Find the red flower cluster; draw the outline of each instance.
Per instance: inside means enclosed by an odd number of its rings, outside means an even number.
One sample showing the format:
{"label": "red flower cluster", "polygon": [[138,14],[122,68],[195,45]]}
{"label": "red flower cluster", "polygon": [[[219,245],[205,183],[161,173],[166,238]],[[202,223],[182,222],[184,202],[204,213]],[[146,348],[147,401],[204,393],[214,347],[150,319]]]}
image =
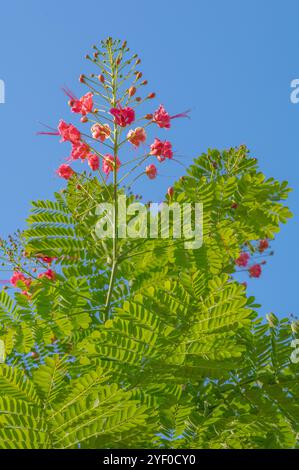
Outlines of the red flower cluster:
{"label": "red flower cluster", "polygon": [[46,278],[52,281],[54,281],[56,278],[56,274],[53,270],[49,269],[43,273],[40,273],[38,276],[39,280],[40,279]]}
{"label": "red flower cluster", "polygon": [[118,157],[116,155],[116,160],[113,155],[107,154],[106,154],[103,160],[102,170],[108,177],[111,171],[113,171],[115,163],[116,165],[116,170],[118,170],[121,164],[121,163]]}
{"label": "red flower cluster", "polygon": [[62,164],[57,170],[57,175],[67,180],[71,178],[75,173],[73,169],[68,165],[66,164]]}
{"label": "red flower cluster", "polygon": [[[120,98],[116,98],[115,88],[113,98],[108,90],[112,79],[103,71],[98,77],[98,85],[104,88],[103,93],[94,93],[94,85],[89,85],[90,78],[82,73],[79,78],[80,83],[84,83],[89,87],[90,91],[78,99],[68,88],[63,89],[69,99],[69,104],[73,113],[82,114],[81,122],[85,123],[93,119],[86,116],[92,112],[94,119],[90,130],[90,134],[86,139],[94,139],[109,147],[114,147],[104,142],[109,138],[114,144],[116,136],[121,136],[121,130],[112,130],[108,123],[102,124],[103,119],[111,121],[107,115],[107,111],[102,110],[103,116],[98,119],[99,111],[93,97],[102,96],[112,105],[109,112],[113,119],[114,125],[124,128],[132,124],[135,120],[135,106],[147,100],[155,98],[155,93],[150,93],[144,98],[136,95],[139,87],[147,85],[147,80],[139,81],[143,74],[135,69],[134,73],[135,77],[133,82]],[[100,158],[102,158],[102,170],[108,177],[111,171],[120,169],[120,161],[117,155],[104,154],[94,150],[88,140],[82,138],[83,134],[73,125],[60,120],[58,127],[58,132],[42,132],[40,134],[61,135],[61,142],[69,142],[73,145],[69,161],[86,160],[91,170],[95,171],[100,168]],[[172,118],[187,117],[188,111],[171,117],[162,104],[152,114],[147,114],[142,118],[150,122],[146,125],[155,124],[160,128],[170,129]],[[163,141],[155,138],[146,157],[153,155],[160,162],[173,158],[172,144],[167,140]],[[126,140],[137,148],[146,141],[147,135],[144,127],[137,127],[128,131]],[[57,170],[57,174],[68,181],[75,173],[70,164],[64,163]],[[157,176],[157,170],[154,164],[146,166],[145,173],[151,180]],[[131,61],[124,63],[122,55],[114,64],[117,68],[123,60],[122,69]],[[107,58],[111,61],[111,55],[106,49]],[[98,56],[95,52],[94,57],[96,63]],[[135,105],[130,105],[133,101]],[[119,142],[119,146],[124,142]],[[140,62],[136,61],[136,65]]]}
{"label": "red flower cluster", "polygon": [[41,260],[43,262],[49,264],[51,264],[55,259],[54,257],[50,257],[42,255],[40,255],[36,257]]}
{"label": "red flower cluster", "polygon": [[121,127],[125,127],[131,124],[135,119],[135,112],[133,108],[129,107],[122,108],[120,104],[119,103],[118,107],[112,108],[111,107],[110,112],[114,117],[114,122]]}
{"label": "red flower cluster", "polygon": [[255,278],[259,278],[262,272],[262,269],[260,264],[257,264],[253,265],[248,269],[250,277]]}
{"label": "red flower cluster", "polygon": [[88,163],[91,169],[94,171],[98,170],[99,168],[100,163],[99,158],[96,154],[89,154],[88,159]]}
{"label": "red flower cluster", "polygon": [[15,287],[18,287],[19,283],[21,283],[25,285],[27,289],[29,289],[31,285],[32,281],[32,279],[28,278],[25,277],[23,273],[16,271],[13,274],[13,275],[10,280],[11,284]]}
{"label": "red flower cluster", "polygon": [[267,239],[262,239],[264,240],[260,240],[259,245],[259,247],[258,248],[260,253],[264,252],[265,250],[269,248],[269,243]]}
{"label": "red flower cluster", "polygon": [[90,147],[85,142],[79,141],[75,143],[74,143],[72,147],[71,156],[71,160],[76,160],[80,159],[83,160],[89,155],[90,151]]}
{"label": "red flower cluster", "polygon": [[154,122],[161,128],[165,128],[169,129],[170,127],[170,122],[171,118],[170,116],[163,106],[164,105],[160,105],[158,109],[158,110],[155,111],[153,115],[153,122]]}
{"label": "red flower cluster", "polygon": [[82,114],[83,117],[87,114],[92,112],[93,106],[93,95],[90,91],[79,99],[77,99],[71,91],[67,89],[64,89],[65,93],[67,94],[70,99],[69,104],[71,107],[72,112]]}
{"label": "red flower cluster", "polygon": [[127,135],[127,137],[128,141],[134,145],[135,147],[139,147],[140,144],[145,142],[146,140],[146,133],[143,127],[138,127],[134,130],[130,130]]}
{"label": "red flower cluster", "polygon": [[165,128],[169,129],[171,125],[171,119],[173,119],[181,117],[189,117],[188,115],[189,111],[188,111],[171,116],[169,114],[165,109],[163,105],[160,105],[158,109],[154,112],[153,117],[153,122],[157,124],[160,128]]}
{"label": "red flower cluster", "polygon": [[[70,142],[74,144],[81,140],[81,134],[79,130],[74,126],[71,124],[67,124],[65,121],[61,120],[60,121],[58,125],[58,132],[61,137],[61,142],[69,141]],[[54,134],[52,133],[47,133],[50,134]]]}
{"label": "red flower cluster", "polygon": [[153,179],[156,178],[157,174],[157,169],[155,165],[153,164],[151,164],[147,166],[145,172],[149,179]]}
{"label": "red flower cluster", "polygon": [[235,264],[238,266],[246,267],[248,264],[250,257],[250,255],[248,253],[242,252],[239,257],[235,260]]}
{"label": "red flower cluster", "polygon": [[161,162],[165,160],[167,158],[171,160],[173,156],[172,145],[169,141],[165,140],[163,143],[159,138],[155,138],[154,142],[151,146],[151,155],[153,155],[157,157],[157,159]]}
{"label": "red flower cluster", "polygon": [[95,123],[91,128],[92,137],[95,139],[99,140],[102,142],[103,142],[110,137],[111,133],[111,130],[109,125],[107,124],[102,125],[98,123]]}

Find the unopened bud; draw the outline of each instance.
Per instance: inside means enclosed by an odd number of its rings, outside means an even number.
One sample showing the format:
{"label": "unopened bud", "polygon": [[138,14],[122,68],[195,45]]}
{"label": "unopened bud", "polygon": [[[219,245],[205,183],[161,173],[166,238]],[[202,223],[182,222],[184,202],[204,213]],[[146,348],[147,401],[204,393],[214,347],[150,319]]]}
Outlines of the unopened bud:
{"label": "unopened bud", "polygon": [[154,119],[153,118],[153,114],[146,114],[145,117],[145,119],[150,120]]}
{"label": "unopened bud", "polygon": [[82,116],[80,120],[83,124],[84,123],[88,122],[88,120],[87,116]]}
{"label": "unopened bud", "polygon": [[85,79],[85,77],[82,73],[79,78],[79,82],[82,83],[84,83]]}
{"label": "unopened bud", "polygon": [[170,199],[171,198],[172,198],[174,193],[174,189],[173,187],[169,187],[167,191],[167,193]]}
{"label": "unopened bud", "polygon": [[155,98],[156,94],[156,93],[153,92],[151,93],[147,96],[148,99],[152,99]]}
{"label": "unopened bud", "polygon": [[145,80],[141,82],[141,85],[146,85],[149,83],[147,82],[149,81]]}
{"label": "unopened bud", "polygon": [[140,72],[136,72],[136,79],[138,80],[142,77],[142,73]]}
{"label": "unopened bud", "polygon": [[105,81],[105,78],[103,74],[101,74],[98,76],[98,80],[102,83],[106,82]]}
{"label": "unopened bud", "polygon": [[135,95],[136,91],[136,87],[133,86],[129,88],[128,91],[128,95],[131,97]]}
{"label": "unopened bud", "polygon": [[141,97],[136,97],[136,102],[139,102],[143,99]]}

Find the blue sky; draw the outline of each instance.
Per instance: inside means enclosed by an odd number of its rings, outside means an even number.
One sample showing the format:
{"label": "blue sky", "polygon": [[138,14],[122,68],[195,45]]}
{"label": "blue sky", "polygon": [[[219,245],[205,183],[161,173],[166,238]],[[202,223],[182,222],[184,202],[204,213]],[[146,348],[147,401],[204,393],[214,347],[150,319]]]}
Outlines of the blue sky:
{"label": "blue sky", "polygon": [[[109,36],[128,40],[131,49],[139,53],[142,59],[142,72],[158,95],[157,105],[161,101],[172,114],[192,107],[192,120],[176,120],[168,135],[186,164],[209,147],[225,148],[245,143],[258,159],[262,170],[269,176],[289,181],[294,190],[289,203],[295,216],[282,230],[274,244],[275,255],[264,269],[262,278],[249,283],[249,290],[263,306],[262,314],[272,311],[279,315],[298,314],[298,304],[296,291],[299,257],[296,241],[298,234],[299,104],[295,105],[290,102],[290,81],[299,77],[298,30],[299,4],[296,0],[280,2],[253,0],[183,0],[145,1],[127,0],[75,2],[69,0],[45,2],[31,0],[2,3],[0,9],[0,77],[6,84],[6,103],[0,105],[1,161],[0,186],[0,235],[4,236],[23,226],[32,200],[52,197],[53,190],[59,189],[63,184],[55,175],[55,169],[67,156],[56,138],[36,137],[40,121],[55,126],[59,118],[72,119],[60,88],[65,83],[79,95],[86,91],[78,84],[78,75],[91,69],[84,57],[94,43]],[[163,168],[163,175],[150,186],[145,196],[153,200],[160,200],[181,168],[169,166]],[[143,189],[140,182],[137,192]]]}

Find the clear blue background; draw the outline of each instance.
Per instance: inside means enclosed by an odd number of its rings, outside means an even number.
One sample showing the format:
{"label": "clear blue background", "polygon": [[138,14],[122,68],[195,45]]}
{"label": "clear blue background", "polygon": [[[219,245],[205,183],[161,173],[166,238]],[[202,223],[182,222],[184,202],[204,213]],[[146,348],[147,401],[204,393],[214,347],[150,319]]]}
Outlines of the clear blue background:
{"label": "clear blue background", "polygon": [[[262,314],[272,311],[282,316],[298,312],[297,288],[298,268],[298,196],[299,106],[290,102],[290,80],[299,77],[299,2],[295,0],[276,1],[266,0],[156,0],[72,1],[68,0],[44,2],[31,0],[15,0],[0,4],[0,78],[6,83],[6,104],[0,106],[1,159],[0,188],[0,235],[5,236],[18,228],[23,228],[31,200],[51,197],[53,191],[64,185],[55,175],[55,169],[67,155],[67,149],[59,144],[56,138],[35,136],[40,127],[39,121],[55,126],[59,118],[72,119],[60,86],[67,84],[80,96],[86,90],[79,85],[77,77],[91,68],[84,57],[94,43],[109,36],[127,39],[130,47],[142,56],[142,72],[150,83],[150,88],[158,92],[157,104],[161,101],[172,114],[192,107],[192,120],[176,120],[169,135],[177,151],[188,165],[192,158],[210,147],[225,148],[245,143],[259,160],[262,171],[281,180],[287,179],[295,190],[289,201],[295,216],[289,224],[283,227],[274,244],[275,255],[265,268],[261,279],[250,281],[249,290],[263,305]],[[163,167],[163,176],[151,184],[146,196],[156,201],[162,198],[173,179],[182,169],[169,164]]]}

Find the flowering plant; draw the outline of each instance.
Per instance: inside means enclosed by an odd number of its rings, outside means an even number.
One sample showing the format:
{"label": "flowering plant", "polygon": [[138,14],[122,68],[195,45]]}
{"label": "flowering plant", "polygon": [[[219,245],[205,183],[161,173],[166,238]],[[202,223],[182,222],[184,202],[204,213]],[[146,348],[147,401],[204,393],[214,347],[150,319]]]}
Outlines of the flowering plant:
{"label": "flowering plant", "polygon": [[[293,338],[298,335],[298,323],[280,319],[269,313],[266,323],[258,319],[254,299],[246,296],[246,286],[235,278],[244,270],[251,279],[260,277],[265,255],[272,255],[270,242],[291,214],[283,202],[289,191],[287,183],[264,178],[245,145],[221,151],[213,149],[195,159],[185,175],[166,191],[165,200],[174,204],[202,203],[204,208],[202,219],[204,243],[197,249],[185,249],[181,239],[120,237],[118,229],[133,222],[132,213],[127,213],[120,227],[116,218],[122,210],[120,196],[126,195],[130,204],[137,201],[130,188],[138,178],[158,178],[160,166],[176,161],[172,144],[162,136],[172,125],[172,119],[189,116],[186,112],[170,116],[163,105],[152,106],[148,114],[138,113],[141,104],[153,103],[154,93],[141,95],[147,83],[139,70],[140,59],[129,51],[127,44],[107,38],[87,59],[97,67],[97,74],[81,75],[80,80],[89,90],[79,99],[66,88],[71,112],[79,115],[83,130],[61,119],[57,129],[42,133],[57,135],[71,146],[67,161],[59,166],[56,174],[67,181],[66,187],[51,200],[34,202],[26,231],[1,242],[3,264],[14,272],[10,281],[15,294],[10,297],[6,285],[0,294],[0,339],[5,343],[6,361],[0,368],[0,447],[41,448],[105,448],[126,447],[224,448],[293,447],[297,445],[298,416],[298,366],[290,361]],[[97,238],[98,206],[110,202],[114,204],[111,237]],[[172,234],[178,229],[173,217],[169,224]],[[134,155],[143,148],[142,156]]]}

